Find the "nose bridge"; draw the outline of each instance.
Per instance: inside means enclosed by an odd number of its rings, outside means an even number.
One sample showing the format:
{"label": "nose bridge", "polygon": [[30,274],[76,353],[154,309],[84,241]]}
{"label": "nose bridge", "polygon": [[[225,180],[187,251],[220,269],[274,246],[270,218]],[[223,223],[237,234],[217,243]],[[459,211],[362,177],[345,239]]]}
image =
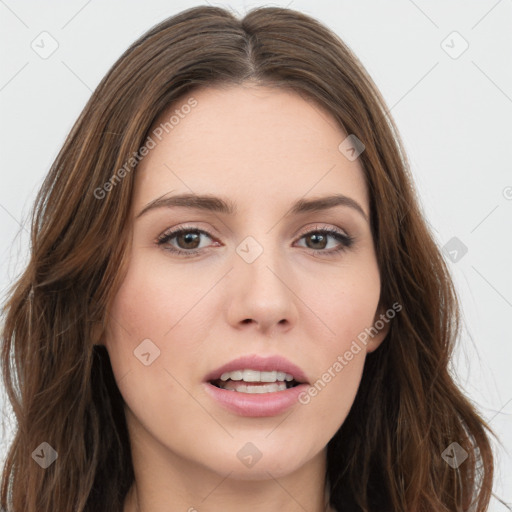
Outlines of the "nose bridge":
{"label": "nose bridge", "polygon": [[276,324],[294,321],[294,295],[290,289],[288,268],[285,260],[286,254],[278,239],[276,230],[259,231],[247,236],[236,246],[236,257],[232,274],[233,283],[231,297],[231,311],[230,320],[235,323],[253,321],[257,323],[261,329],[270,329]]}
{"label": "nose bridge", "polygon": [[282,281],[284,276],[279,279],[278,274],[283,272],[283,259],[285,256],[283,249],[280,245],[280,241],[276,239],[274,231],[266,233],[260,231],[258,234],[246,236],[237,246],[236,251],[238,257],[235,266],[240,279],[250,282],[252,288],[260,287],[271,288],[274,293],[278,291],[284,285]]}

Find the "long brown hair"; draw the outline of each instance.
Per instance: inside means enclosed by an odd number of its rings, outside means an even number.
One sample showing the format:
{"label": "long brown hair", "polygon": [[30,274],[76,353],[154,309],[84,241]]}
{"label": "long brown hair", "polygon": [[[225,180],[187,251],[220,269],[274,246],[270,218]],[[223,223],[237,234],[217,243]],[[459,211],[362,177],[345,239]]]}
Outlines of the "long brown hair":
{"label": "long brown hair", "polygon": [[[11,290],[4,309],[5,319],[2,340],[2,366],[4,382],[18,426],[3,469],[0,505],[9,512],[120,511],[134,476],[123,405],[105,348],[98,345],[109,317],[108,308],[120,282],[129,228],[128,220],[136,166],[125,166],[144,144],[155,119],[176,100],[189,97],[195,88],[212,85],[253,83],[293,90],[330,111],[347,134],[353,134],[366,145],[360,157],[370,195],[371,226],[381,278],[381,304],[388,307],[397,301],[402,307],[381,347],[367,357],[360,387],[348,417],[328,445],[327,473],[333,507],[345,511],[486,511],[492,493],[493,459],[489,438],[492,432],[449,375],[448,364],[459,330],[459,305],[449,272],[421,213],[400,137],[381,95],[358,59],[337,36],[316,20],[297,11],[272,7],[253,9],[242,20],[222,8],[202,6],[189,9],[158,24],[136,41],[118,60],[97,87],[71,131],[48,174],[37,197],[32,217],[30,262]],[[447,463],[441,454],[454,443],[469,455],[457,468]],[[46,441],[59,455],[45,470],[35,463],[34,451],[49,451]]]}

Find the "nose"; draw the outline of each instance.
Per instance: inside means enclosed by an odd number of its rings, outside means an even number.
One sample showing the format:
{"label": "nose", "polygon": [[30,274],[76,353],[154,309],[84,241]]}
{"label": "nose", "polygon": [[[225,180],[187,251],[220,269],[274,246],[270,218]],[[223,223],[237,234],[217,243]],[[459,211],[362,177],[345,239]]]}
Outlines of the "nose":
{"label": "nose", "polygon": [[258,257],[249,263],[235,253],[234,267],[229,274],[227,319],[232,326],[240,330],[250,331],[255,330],[261,334],[270,337],[278,333],[283,333],[289,330],[296,324],[298,316],[297,305],[298,298],[293,291],[294,286],[293,277],[282,258],[276,251],[271,251],[266,247]]}

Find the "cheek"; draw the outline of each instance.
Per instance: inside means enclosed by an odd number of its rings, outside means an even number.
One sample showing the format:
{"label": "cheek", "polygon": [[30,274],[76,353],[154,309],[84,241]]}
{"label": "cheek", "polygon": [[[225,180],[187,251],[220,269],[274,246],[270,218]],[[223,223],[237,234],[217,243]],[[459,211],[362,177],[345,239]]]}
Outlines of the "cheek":
{"label": "cheek", "polygon": [[327,336],[326,343],[326,352],[332,355],[332,351],[344,351],[348,349],[352,341],[373,324],[380,296],[380,279],[376,263],[359,268],[352,266],[335,276],[325,280],[322,287],[316,287],[314,294],[310,293],[311,307],[326,327]]}
{"label": "cheek", "polygon": [[[126,384],[125,375],[130,374],[130,381],[135,379],[149,384],[151,379],[166,379],[162,368],[172,368],[171,361],[188,357],[181,343],[173,344],[168,342],[175,336],[185,336],[187,321],[193,318],[193,314],[186,315],[200,298],[199,290],[190,285],[190,276],[176,271],[164,273],[157,271],[145,262],[143,258],[132,258],[129,270],[113,301],[109,312],[107,336],[105,341],[115,376]],[[142,355],[149,352],[149,356]]]}
{"label": "cheek", "polygon": [[132,258],[129,270],[112,303],[108,324],[107,337],[105,341],[118,387],[131,414],[149,430],[171,424],[175,419],[173,411],[186,409],[190,404],[190,397],[177,382],[184,382],[187,376],[186,369],[192,366],[197,350],[186,343],[172,343],[172,339],[184,341],[187,331],[190,336],[191,322],[195,322],[193,307],[199,300],[204,291],[190,285],[191,276],[176,271],[158,272],[142,258]]}
{"label": "cheek", "polygon": [[111,309],[113,318],[130,333],[132,339],[138,338],[143,339],[153,337],[160,340],[172,335],[179,325],[187,322],[186,314],[200,299],[205,292],[204,287],[198,286],[194,281],[195,277],[193,273],[177,266],[158,264],[154,265],[150,258],[134,255],[127,274],[118,292]]}
{"label": "cheek", "polygon": [[318,370],[308,390],[299,398],[299,402],[311,411],[321,424],[335,432],[344,421],[352,405],[358,390],[365,362],[367,332],[373,324],[380,296],[380,280],[376,263],[360,269],[353,267],[347,268],[347,272],[340,272],[340,279],[331,279],[321,295],[318,291],[311,297],[311,304],[322,321],[329,328],[327,337],[319,336],[315,338],[316,351],[309,354],[309,358],[315,359],[315,366]]}

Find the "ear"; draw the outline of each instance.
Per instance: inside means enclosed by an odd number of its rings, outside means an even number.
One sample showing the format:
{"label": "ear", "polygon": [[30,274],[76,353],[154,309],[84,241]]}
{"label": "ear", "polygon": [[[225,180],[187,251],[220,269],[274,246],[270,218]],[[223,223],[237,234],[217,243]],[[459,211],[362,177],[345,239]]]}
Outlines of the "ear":
{"label": "ear", "polygon": [[372,326],[369,330],[371,332],[371,336],[367,344],[367,353],[371,353],[377,349],[385,339],[389,332],[392,319],[395,312],[392,308],[392,316],[387,313],[390,312],[382,305],[378,307],[378,308],[374,318]]}

